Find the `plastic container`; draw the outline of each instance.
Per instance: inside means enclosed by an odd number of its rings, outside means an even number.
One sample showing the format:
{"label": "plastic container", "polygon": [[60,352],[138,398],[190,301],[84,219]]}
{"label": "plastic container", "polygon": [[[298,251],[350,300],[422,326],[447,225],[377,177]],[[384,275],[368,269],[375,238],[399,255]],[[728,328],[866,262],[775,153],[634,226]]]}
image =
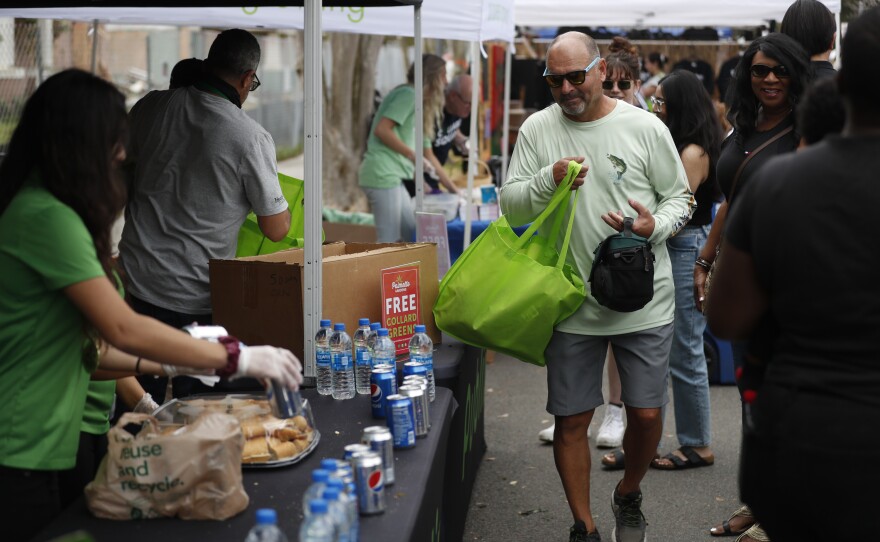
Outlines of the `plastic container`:
{"label": "plastic container", "polygon": [[287,542],[289,541],[277,525],[277,515],[275,509],[266,508],[262,509],[258,509],[256,513],[256,525],[252,527],[247,536],[244,542]]}
{"label": "plastic container", "polygon": [[315,337],[317,390],[320,395],[330,395],[332,392],[332,379],[331,358],[329,344],[329,338],[332,332],[331,327],[331,321],[323,318],[320,322],[320,327]]}
{"label": "plastic container", "polygon": [[440,194],[425,194],[423,201],[423,210],[426,212],[440,213],[444,214],[447,221],[453,221],[457,216],[460,203],[460,198],[455,194],[442,193]]}
{"label": "plastic container", "polygon": [[370,332],[367,337],[367,345],[372,355],[375,345],[376,340],[378,336],[378,331],[381,327],[381,322],[374,322],[370,324]]}
{"label": "plastic container", "polygon": [[396,394],[397,386],[396,349],[394,343],[389,337],[387,328],[380,328],[377,332],[377,339],[374,347],[373,358],[373,368],[389,367],[394,375],[394,388]]}
{"label": "plastic container", "polygon": [[328,514],[328,504],[326,500],[322,499],[314,499],[308,502],[309,515],[308,513],[300,528],[299,535],[299,542],[335,542],[337,538],[335,528],[331,518]]}
{"label": "plastic container", "polygon": [[315,469],[312,473],[312,483],[306,490],[303,496],[303,511],[306,517],[311,513],[309,509],[309,502],[315,499],[321,498],[322,493],[326,487],[332,472],[324,469]]}
{"label": "plastic container", "polygon": [[368,395],[370,392],[370,377],[372,362],[372,354],[367,344],[367,340],[370,332],[370,323],[368,318],[360,318],[359,325],[353,336],[356,389],[357,394]]}
{"label": "plastic container", "polygon": [[411,338],[409,343],[410,361],[419,363],[427,367],[428,393],[429,399],[433,402],[435,398],[435,384],[433,366],[433,342],[426,332],[426,326],[417,324],[414,328],[415,333]]}
{"label": "plastic container", "polygon": [[355,378],[352,357],[352,340],[346,332],[344,323],[335,323],[333,332],[330,337],[329,342],[331,353],[332,381],[332,397],[337,400],[352,399],[355,394]]}

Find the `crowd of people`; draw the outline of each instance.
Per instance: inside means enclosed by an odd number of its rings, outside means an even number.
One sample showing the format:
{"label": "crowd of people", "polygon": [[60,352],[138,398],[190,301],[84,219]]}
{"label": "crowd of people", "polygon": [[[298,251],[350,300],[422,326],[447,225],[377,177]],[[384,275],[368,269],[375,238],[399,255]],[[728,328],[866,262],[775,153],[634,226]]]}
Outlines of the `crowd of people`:
{"label": "crowd of people", "polygon": [[[620,389],[609,377],[609,395],[623,402],[627,420],[621,448],[602,457],[604,467],[624,470],[610,500],[614,514],[611,539],[617,542],[643,542],[647,535],[640,484],[648,468],[676,470],[712,466],[709,394],[702,335],[708,323],[719,337],[731,339],[743,407],[743,443],[739,486],[744,505],[709,531],[712,536],[736,536],[738,542],[872,539],[870,511],[880,503],[870,487],[855,480],[877,476],[880,442],[870,423],[880,420],[878,353],[870,332],[880,319],[880,301],[867,275],[876,258],[857,249],[870,244],[870,216],[880,194],[871,181],[880,143],[880,110],[872,96],[880,77],[868,62],[880,52],[880,7],[868,10],[850,24],[842,45],[840,73],[829,62],[837,28],[831,12],[817,0],[796,0],[786,12],[780,29],[752,41],[736,62],[724,98],[730,131],[724,133],[704,79],[683,64],[664,74],[665,57],[649,55],[651,79],[640,85],[638,53],[624,38],[615,38],[603,59],[593,38],[576,31],[559,34],[547,48],[545,80],[556,103],[528,117],[520,129],[500,202],[511,225],[528,223],[545,207],[572,159],[584,165],[573,189],[585,191],[575,210],[569,257],[587,282],[597,244],[632,217],[632,232],[651,241],[654,257],[654,297],[642,310],[615,313],[588,296],[579,311],[558,325],[546,350],[548,396],[547,411],[555,416],[555,426],[539,436],[552,442],[555,462],[574,522],[569,532],[570,542],[601,541],[591,508],[588,427],[596,407],[603,404],[602,368],[619,373]],[[668,381],[673,389],[678,448],[661,457],[658,451]],[[842,443],[848,452],[840,468],[814,469]],[[841,422],[840,413],[857,409],[867,418]],[[816,440],[815,430],[834,425],[832,438]],[[637,99],[648,95],[652,114]]]}

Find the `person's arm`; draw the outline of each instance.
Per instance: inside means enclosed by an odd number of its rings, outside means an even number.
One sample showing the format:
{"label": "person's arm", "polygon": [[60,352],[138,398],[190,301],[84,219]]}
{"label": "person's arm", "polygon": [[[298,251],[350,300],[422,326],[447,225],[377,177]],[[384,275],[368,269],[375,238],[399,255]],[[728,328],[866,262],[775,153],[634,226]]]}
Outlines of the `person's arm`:
{"label": "person's arm", "polygon": [[276,214],[267,216],[257,216],[258,225],[263,234],[273,242],[277,242],[282,240],[286,236],[290,229],[291,223],[291,216],[289,208]]}
{"label": "person's arm", "polygon": [[151,396],[145,391],[135,377],[126,377],[118,380],[116,387],[116,394],[120,401],[129,409],[136,412],[151,412],[160,406],[153,401]]}
{"label": "person's arm", "polygon": [[767,295],[760,286],[754,260],[751,254],[736,247],[725,239],[722,243],[723,257],[720,261],[713,275],[712,298],[707,311],[707,321],[714,334],[723,339],[746,339],[768,308]]}
{"label": "person's arm", "polygon": [[[225,345],[194,338],[182,331],[135,312],[125,303],[107,277],[101,276],[77,282],[64,288],[65,294],[106,342],[127,353],[166,364],[205,369],[220,369],[226,367],[229,359]],[[233,376],[247,376],[277,380],[287,387],[296,389],[302,379],[300,361],[288,350],[266,346],[258,346],[243,349],[239,355],[237,370]]]}
{"label": "person's arm", "polygon": [[[728,206],[728,202],[725,201],[720,204],[706,241],[699,255],[700,260],[710,265],[714,262],[720,242],[726,219]],[[700,265],[694,265],[694,295],[697,310],[703,312],[703,302],[705,298],[705,284],[708,272],[708,269]]]}
{"label": "person's arm", "polygon": [[447,190],[449,192],[453,194],[459,194],[459,189],[451,180],[435,155],[431,147],[426,147],[424,150],[424,157],[433,167],[438,177],[440,182]]}
{"label": "person's arm", "polygon": [[397,135],[393,129],[399,124],[388,117],[381,117],[374,130],[374,135],[385,145],[389,148],[405,157],[409,160],[415,162],[415,152],[402,141]]}
{"label": "person's arm", "polygon": [[701,184],[708,178],[710,167],[710,162],[709,155],[700,147],[694,144],[690,144],[681,152],[681,158],[685,171],[690,190],[695,193]]}

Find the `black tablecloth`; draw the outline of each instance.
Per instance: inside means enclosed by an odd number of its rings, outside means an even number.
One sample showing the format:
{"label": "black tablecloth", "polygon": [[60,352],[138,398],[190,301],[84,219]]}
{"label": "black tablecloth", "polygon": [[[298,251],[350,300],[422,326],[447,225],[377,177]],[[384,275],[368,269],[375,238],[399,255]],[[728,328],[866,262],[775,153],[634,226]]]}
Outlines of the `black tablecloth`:
{"label": "black tablecloth", "polygon": [[[242,542],[255,522],[255,509],[272,507],[278,511],[279,525],[291,542],[298,540],[298,530],[302,520],[302,494],[310,483],[312,469],[318,468],[322,458],[342,458],[344,445],[359,441],[364,427],[384,422],[371,418],[370,397],[360,395],[351,400],[341,401],[318,395],[314,389],[303,390],[303,396],[310,401],[321,440],[312,454],[296,465],[276,469],[244,470],[244,487],[251,499],[249,507],[242,513],[227,521],[186,521],[174,519],[160,519],[129,521],[114,521],[95,518],[88,511],[82,497],[37,536],[35,540],[44,541],[78,530],[86,530],[98,542],[166,542],[183,541]],[[431,412],[432,428],[427,437],[417,441],[416,447],[408,450],[395,450],[395,484],[386,488],[388,506],[385,514],[360,518],[361,541],[427,541],[440,539],[445,466],[450,427],[457,404],[450,389],[438,388]]]}

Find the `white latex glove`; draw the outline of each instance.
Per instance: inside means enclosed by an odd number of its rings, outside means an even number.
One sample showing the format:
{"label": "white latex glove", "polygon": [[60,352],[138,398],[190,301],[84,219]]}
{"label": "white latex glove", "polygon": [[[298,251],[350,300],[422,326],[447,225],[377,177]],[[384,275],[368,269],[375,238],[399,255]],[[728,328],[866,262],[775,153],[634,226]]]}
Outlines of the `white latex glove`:
{"label": "white latex glove", "polygon": [[198,375],[207,376],[213,376],[215,373],[213,368],[198,368],[192,367],[163,364],[161,365],[164,375],[170,378],[183,375],[190,376]]}
{"label": "white latex glove", "polygon": [[140,413],[144,413],[149,414],[159,408],[159,405],[154,401],[150,393],[145,393],[135,406],[133,409],[133,412]]}
{"label": "white latex glove", "polygon": [[241,346],[241,351],[239,356],[237,373],[231,378],[250,377],[261,379],[267,379],[277,381],[290,390],[298,390],[299,386],[302,381],[302,369],[301,364],[297,357],[289,350],[270,346],[255,346],[251,347]]}

